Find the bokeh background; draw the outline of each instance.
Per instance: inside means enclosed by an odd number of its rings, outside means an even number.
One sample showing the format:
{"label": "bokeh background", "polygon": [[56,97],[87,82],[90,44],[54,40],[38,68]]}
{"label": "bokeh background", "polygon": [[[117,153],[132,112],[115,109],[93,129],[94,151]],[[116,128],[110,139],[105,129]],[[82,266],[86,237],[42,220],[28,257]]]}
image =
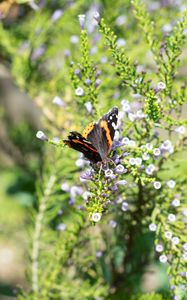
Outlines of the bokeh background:
{"label": "bokeh background", "polygon": [[[29,229],[31,222],[31,212],[36,206],[36,181],[40,173],[44,155],[43,144],[35,138],[37,130],[46,129],[47,133],[55,135],[63,134],[63,127],[67,128],[68,119],[76,121],[80,117],[77,113],[69,72],[69,67],[71,60],[79,61],[80,54],[79,43],[80,28],[77,15],[87,13],[87,28],[91,41],[91,55],[96,62],[101,65],[105,78],[100,93],[105,93],[104,99],[112,97],[111,107],[115,102],[118,96],[118,90],[113,90],[111,84],[114,78],[105,76],[110,71],[109,55],[103,48],[93,17],[94,11],[99,11],[118,36],[118,44],[125,49],[130,58],[139,63],[142,68],[154,70],[155,66],[150,53],[141,35],[134,17],[130,1],[126,0],[109,1],[105,0],[91,1],[56,0],[48,1],[14,1],[9,0],[0,2],[0,15],[1,19],[0,28],[0,300],[16,300],[14,293],[17,285],[27,287],[25,272],[27,267],[27,252],[29,245]],[[153,19],[157,21],[160,34],[169,34],[179,15],[187,6],[186,1],[178,0],[163,0],[157,1],[145,0],[147,7]],[[145,274],[142,284],[147,291],[168,285],[165,273],[155,265],[149,268]],[[171,165],[170,170],[176,176],[187,173],[186,152],[182,156],[176,157],[177,169]],[[179,80],[185,83],[187,67],[187,49],[185,49],[181,57],[183,63],[179,68]],[[62,107],[53,107],[52,100],[57,96],[62,98],[68,108],[65,116]],[[105,103],[100,102],[101,108],[105,107]],[[124,92],[124,96],[128,96],[128,89]],[[84,119],[81,123],[86,124],[88,120]],[[118,84],[116,77],[114,85]]]}

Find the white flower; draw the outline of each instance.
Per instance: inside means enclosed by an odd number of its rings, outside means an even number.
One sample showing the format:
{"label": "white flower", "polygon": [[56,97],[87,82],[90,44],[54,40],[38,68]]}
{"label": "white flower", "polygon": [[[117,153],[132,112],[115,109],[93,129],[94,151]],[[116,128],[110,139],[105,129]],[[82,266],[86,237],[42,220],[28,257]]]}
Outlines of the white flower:
{"label": "white flower", "polygon": [[153,184],[154,188],[156,189],[160,189],[161,187],[161,183],[159,181],[155,181]]}
{"label": "white flower", "polygon": [[112,228],[115,228],[117,226],[117,222],[115,220],[111,220],[110,219],[109,224]]}
{"label": "white flower", "polygon": [[111,177],[113,175],[113,171],[111,169],[107,169],[106,171],[105,169],[105,176],[107,177]]}
{"label": "white flower", "polygon": [[157,87],[157,89],[162,90],[164,90],[166,88],[166,84],[163,82],[158,82]]}
{"label": "white flower", "polygon": [[78,96],[83,96],[84,95],[84,91],[83,88],[79,87],[75,90],[75,94]]}
{"label": "white flower", "polygon": [[176,199],[173,200],[171,204],[172,204],[172,206],[176,207],[180,206],[180,200],[176,198]]}
{"label": "white flower", "polygon": [[136,165],[139,166],[141,165],[142,161],[142,160],[140,157],[136,157],[135,160]]}
{"label": "white flower", "polygon": [[82,14],[78,15],[78,16],[81,29],[84,29],[85,22],[85,18],[86,18],[85,14]]}
{"label": "white flower", "polygon": [[48,139],[44,132],[43,131],[39,131],[36,133],[36,137],[41,140],[45,141],[49,140]]}
{"label": "white flower", "polygon": [[70,39],[71,43],[73,44],[77,44],[79,41],[79,37],[76,35],[72,35]]}
{"label": "white flower", "polygon": [[70,187],[68,183],[66,182],[65,182],[61,184],[61,190],[66,192],[70,191]]}
{"label": "white flower", "polygon": [[166,231],[164,235],[165,235],[166,238],[170,240],[172,237],[172,232],[168,231]]}
{"label": "white flower", "polygon": [[53,100],[52,99],[52,103],[58,106],[64,106],[65,103],[64,102],[59,96],[55,96]]}
{"label": "white flower", "polygon": [[176,128],[175,131],[176,132],[183,135],[184,134],[186,130],[184,126],[180,126]]}
{"label": "white flower", "polygon": [[135,158],[130,158],[129,161],[130,165],[135,165],[136,163],[136,162]]}
{"label": "white flower", "polygon": [[53,136],[52,141],[54,144],[59,144],[60,142],[60,141],[59,137],[54,137]]}
{"label": "white flower", "polygon": [[91,220],[95,222],[99,222],[101,218],[101,213],[93,213],[91,219]]}
{"label": "white flower", "polygon": [[146,149],[148,150],[152,150],[153,149],[153,145],[151,143],[147,143],[145,146]]}
{"label": "white flower", "polygon": [[152,223],[150,224],[149,225],[149,230],[154,232],[155,230],[156,232],[157,226],[157,225],[153,223]]}
{"label": "white flower", "polygon": [[126,17],[121,15],[117,17],[115,21],[116,25],[120,26],[124,24],[125,24],[126,20]]}
{"label": "white flower", "polygon": [[125,112],[129,112],[131,108],[129,104],[127,104],[129,103],[125,104],[122,106],[122,110]]}
{"label": "white flower", "polygon": [[175,215],[171,213],[171,214],[168,215],[168,219],[171,223],[172,222],[176,221],[176,216]]}
{"label": "white flower", "polygon": [[136,147],[136,142],[133,140],[129,140],[128,146],[132,148]]}
{"label": "white flower", "polygon": [[161,149],[165,151],[168,151],[169,153],[173,153],[173,146],[170,140],[168,140],[164,141],[161,145]]}
{"label": "white flower", "polygon": [[129,112],[128,117],[131,122],[134,122],[135,118],[136,120],[136,115],[134,113],[130,113]]}
{"label": "white flower", "polygon": [[184,252],[182,256],[185,261],[187,261],[187,252]]}
{"label": "white flower", "polygon": [[184,243],[183,246],[182,246],[185,251],[187,251],[187,243]]}
{"label": "white flower", "polygon": [[172,239],[172,243],[176,245],[180,242],[178,237],[173,237]]}
{"label": "white flower", "polygon": [[166,183],[169,188],[174,188],[176,184],[177,183],[173,180],[170,180]]}
{"label": "white flower", "polygon": [[90,102],[86,102],[84,105],[89,113],[90,115],[92,112],[92,103]]}
{"label": "white flower", "polygon": [[150,155],[146,153],[143,153],[142,157],[143,161],[144,159],[145,161],[150,159]]}
{"label": "white flower", "polygon": [[120,164],[116,166],[115,171],[117,174],[122,174],[126,172],[126,170],[124,166]]}
{"label": "white flower", "polygon": [[166,263],[168,259],[166,255],[165,256],[164,254],[160,256],[159,259],[161,263]]}
{"label": "white flower", "polygon": [[115,183],[118,185],[126,185],[127,183],[127,181],[125,180],[120,180]]}
{"label": "white flower", "polygon": [[143,112],[142,110],[138,110],[136,113],[136,117],[139,118],[144,118],[146,116]]}
{"label": "white flower", "polygon": [[162,28],[163,32],[168,33],[172,31],[172,25],[170,24],[165,24]]}
{"label": "white flower", "polygon": [[153,164],[151,164],[147,166],[146,170],[145,170],[148,175],[152,175],[153,171],[154,173],[155,167]]}
{"label": "white flower", "polygon": [[161,150],[159,148],[155,148],[153,151],[153,153],[155,156],[159,156],[161,154]]}
{"label": "white flower", "polygon": [[159,244],[157,244],[155,250],[158,252],[162,252],[164,249],[163,245]]}
{"label": "white flower", "polygon": [[116,43],[117,41],[117,46],[120,47],[125,46],[126,45],[126,41],[122,38],[121,38],[117,39]]}
{"label": "white flower", "polygon": [[128,145],[129,143],[129,138],[128,137],[124,137],[122,140],[122,142],[123,144]]}
{"label": "white flower", "polygon": [[84,167],[85,163],[85,160],[81,158],[80,158],[76,160],[75,165],[78,167]]}
{"label": "white flower", "polygon": [[90,192],[86,191],[82,194],[83,199],[86,201],[88,200],[88,199],[92,194]]}
{"label": "white flower", "polygon": [[66,229],[67,225],[63,223],[61,223],[57,225],[56,228],[56,229],[60,231],[64,231]]}
{"label": "white flower", "polygon": [[127,211],[128,209],[128,202],[124,201],[123,200],[121,208],[123,211]]}
{"label": "white flower", "polygon": [[187,217],[187,209],[185,209],[187,208],[183,209],[182,214],[183,212],[183,215]]}

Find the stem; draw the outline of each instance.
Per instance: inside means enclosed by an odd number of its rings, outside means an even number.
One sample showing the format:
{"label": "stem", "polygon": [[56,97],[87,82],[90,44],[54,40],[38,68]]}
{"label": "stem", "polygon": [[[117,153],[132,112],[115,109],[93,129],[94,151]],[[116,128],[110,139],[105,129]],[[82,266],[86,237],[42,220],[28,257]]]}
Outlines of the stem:
{"label": "stem", "polygon": [[42,223],[44,216],[45,211],[48,198],[51,193],[51,190],[55,182],[56,178],[53,174],[52,176],[50,176],[43,194],[43,196],[40,202],[38,214],[36,218],[36,222],[34,232],[33,240],[32,257],[32,289],[36,298],[34,299],[38,299],[39,286],[38,281],[39,265],[38,261],[39,259],[40,243],[40,239],[42,227]]}

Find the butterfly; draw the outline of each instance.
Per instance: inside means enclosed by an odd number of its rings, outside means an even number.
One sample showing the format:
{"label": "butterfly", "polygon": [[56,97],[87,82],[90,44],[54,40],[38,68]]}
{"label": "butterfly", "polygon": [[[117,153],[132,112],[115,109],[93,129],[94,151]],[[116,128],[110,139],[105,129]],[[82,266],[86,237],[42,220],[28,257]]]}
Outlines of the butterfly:
{"label": "butterfly", "polygon": [[75,131],[70,132],[66,141],[64,139],[64,143],[75,150],[83,153],[84,155],[90,162],[95,163],[99,162],[106,161],[109,154],[112,148],[115,131],[117,125],[118,113],[118,107],[113,107],[110,111],[103,116],[97,123],[92,123],[87,126],[84,130],[82,134]]}

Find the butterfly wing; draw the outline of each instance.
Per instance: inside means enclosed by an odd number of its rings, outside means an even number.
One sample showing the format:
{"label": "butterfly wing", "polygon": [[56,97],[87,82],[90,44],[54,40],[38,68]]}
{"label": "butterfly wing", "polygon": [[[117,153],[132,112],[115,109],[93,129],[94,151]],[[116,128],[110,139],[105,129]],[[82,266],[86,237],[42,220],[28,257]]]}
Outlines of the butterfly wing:
{"label": "butterfly wing", "polygon": [[92,123],[87,126],[83,133],[83,137],[90,141],[91,143],[97,150],[100,155],[103,161],[103,159],[105,159],[111,150],[114,136],[116,127],[117,125],[118,112],[118,108],[117,107],[113,107],[110,111],[101,118],[98,122],[94,124]]}
{"label": "butterfly wing", "polygon": [[100,155],[96,149],[92,144],[92,143],[82,136],[80,133],[73,131],[74,132],[70,132],[70,133],[67,140],[64,140],[64,143],[75,150],[76,150],[83,153],[86,158],[92,162],[95,163],[102,160]]}

